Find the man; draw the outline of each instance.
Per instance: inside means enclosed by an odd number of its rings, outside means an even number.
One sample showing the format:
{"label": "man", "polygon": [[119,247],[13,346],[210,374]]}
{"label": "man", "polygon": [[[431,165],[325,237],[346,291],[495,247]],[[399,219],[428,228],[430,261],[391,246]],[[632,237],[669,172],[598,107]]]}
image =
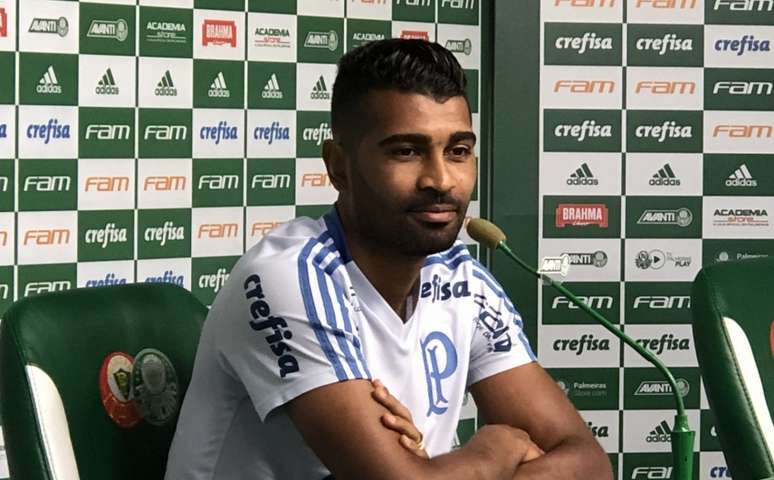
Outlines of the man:
{"label": "man", "polygon": [[[421,479],[611,479],[607,458],[561,390],[536,362],[522,330],[521,317],[492,276],[456,241],[476,180],[475,140],[462,70],[452,54],[435,43],[398,39],[372,42],[345,55],[340,61],[332,99],[333,140],[325,143],[323,153],[329,176],[339,194],[335,208],[320,220],[298,219],[270,233],[240,259],[214,303],[205,325],[169,459],[167,480],[236,479]],[[464,447],[449,454],[465,391],[470,390],[487,423]],[[378,377],[392,392],[370,381]]]}

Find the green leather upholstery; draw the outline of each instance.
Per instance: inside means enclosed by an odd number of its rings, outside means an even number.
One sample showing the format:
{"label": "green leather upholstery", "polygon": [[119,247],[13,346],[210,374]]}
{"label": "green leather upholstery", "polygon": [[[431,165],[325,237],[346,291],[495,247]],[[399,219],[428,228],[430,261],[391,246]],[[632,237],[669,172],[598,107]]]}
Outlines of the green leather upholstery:
{"label": "green leather upholstery", "polygon": [[[113,352],[124,352],[132,357],[145,348],[154,348],[164,353],[173,365],[177,375],[180,403],[190,380],[197,344],[207,309],[185,289],[168,284],[137,284],[72,290],[22,299],[9,309],[0,325],[0,406],[11,480],[50,480],[72,476],[52,473],[57,464],[77,464],[77,477],[81,480],[162,480],[164,473],[168,449],[174,433],[177,413],[165,424],[156,426],[143,419],[132,428],[121,428],[112,421],[103,405],[100,393],[100,369],[104,359]],[[45,412],[35,411],[42,393],[30,372],[42,372],[41,378],[50,378],[61,399],[66,427],[48,431],[41,427],[40,414],[52,415],[59,411],[49,403]],[[69,429],[69,442],[61,435]]]}
{"label": "green leather upholstery", "polygon": [[706,267],[695,278],[692,294],[693,328],[698,360],[710,405],[716,417],[716,429],[729,468],[734,479],[751,480],[774,478],[774,426],[771,421],[774,413],[774,326],[774,258],[758,258],[749,260],[721,263]]}

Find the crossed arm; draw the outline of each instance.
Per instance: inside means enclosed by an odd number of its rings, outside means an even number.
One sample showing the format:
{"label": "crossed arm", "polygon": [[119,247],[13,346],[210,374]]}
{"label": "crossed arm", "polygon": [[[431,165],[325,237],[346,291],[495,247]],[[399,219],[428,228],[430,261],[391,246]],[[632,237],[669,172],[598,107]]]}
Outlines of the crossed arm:
{"label": "crossed arm", "polygon": [[[505,371],[474,384],[471,390],[480,412],[488,423],[462,449],[432,458],[415,454],[416,444],[400,437],[410,432],[410,414],[385,405],[385,400],[367,380],[352,380],[324,386],[301,395],[288,404],[289,415],[309,446],[338,480],[362,478],[389,480],[411,478],[434,480],[511,480],[592,479],[609,480],[612,476],[608,460],[576,411],[555,383],[538,364],[532,363]],[[389,413],[394,414],[394,422],[385,415]]]}

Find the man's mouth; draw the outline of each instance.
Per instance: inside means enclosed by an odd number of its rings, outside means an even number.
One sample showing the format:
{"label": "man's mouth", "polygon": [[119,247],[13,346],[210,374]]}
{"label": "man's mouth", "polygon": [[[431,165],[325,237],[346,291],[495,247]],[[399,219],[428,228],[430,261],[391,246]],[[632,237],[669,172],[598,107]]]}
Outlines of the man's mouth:
{"label": "man's mouth", "polygon": [[434,204],[413,209],[410,211],[411,215],[422,222],[431,223],[448,223],[453,221],[457,218],[458,210],[456,206],[451,204]]}

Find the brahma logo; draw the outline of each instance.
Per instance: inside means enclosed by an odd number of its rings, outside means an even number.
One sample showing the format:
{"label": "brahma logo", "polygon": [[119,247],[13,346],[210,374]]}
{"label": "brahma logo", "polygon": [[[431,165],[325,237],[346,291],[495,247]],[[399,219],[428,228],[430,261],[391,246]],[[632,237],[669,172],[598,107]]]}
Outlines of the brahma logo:
{"label": "brahma logo", "polygon": [[430,41],[430,36],[428,31],[422,30],[402,30],[400,36],[401,39],[417,39],[426,41]]}
{"label": "brahma logo", "polygon": [[143,186],[143,191],[153,190],[154,191],[177,191],[184,190],[186,186],[186,177],[182,176],[149,176],[145,178]]}
{"label": "brahma logo", "polygon": [[637,221],[637,224],[644,225],[676,225],[682,227],[687,227],[692,223],[693,217],[692,212],[687,208],[679,208],[674,210],[666,209],[648,209],[643,212]]}
{"label": "brahma logo", "polygon": [[33,175],[26,178],[24,184],[23,191],[28,191],[33,190],[39,192],[55,192],[70,191],[71,178],[65,175],[47,176],[37,176]]}
{"label": "brahma logo", "polygon": [[612,138],[612,125],[608,124],[602,125],[598,125],[595,120],[585,120],[580,124],[558,124],[554,129],[554,135],[557,137],[568,137],[576,139],[577,142],[582,142],[589,138]]}
{"label": "brahma logo", "polygon": [[713,87],[713,94],[725,93],[731,95],[771,95],[774,90],[774,83],[770,82],[752,81],[717,81]]}
{"label": "brahma logo", "polygon": [[144,140],[151,138],[158,141],[174,141],[185,140],[187,137],[187,127],[184,125],[147,125],[144,134]]}
{"label": "brahma logo", "polygon": [[766,209],[759,209],[739,208],[737,209],[715,209],[713,216],[713,225],[718,226],[760,227],[765,227],[769,226],[768,214]]}
{"label": "brahma logo", "polygon": [[52,18],[33,18],[28,30],[29,33],[37,33],[56,34],[61,37],[65,37],[69,31],[69,24],[67,18],[63,17],[59,17],[58,19]]}
{"label": "brahma logo", "polygon": [[681,126],[674,121],[665,121],[660,125],[640,125],[635,128],[635,136],[639,138],[646,138],[657,139],[658,143],[663,143],[667,138],[671,139],[682,138],[692,138],[692,126],[688,125]]}
{"label": "brahma logo", "polygon": [[719,39],[715,41],[714,48],[715,50],[721,52],[734,52],[737,56],[741,56],[746,53],[757,52],[770,52],[770,39],[762,40],[756,39],[754,35],[744,35],[739,39]]}
{"label": "brahma logo", "polygon": [[635,48],[640,51],[646,51],[657,52],[661,57],[668,52],[689,52],[693,51],[693,39],[689,38],[681,38],[675,33],[669,33],[660,38],[644,37],[639,38],[635,43]]}
{"label": "brahma logo", "polygon": [[87,37],[96,38],[114,39],[120,42],[125,41],[128,35],[128,25],[125,19],[119,19],[114,21],[104,20],[92,20],[92,21],[87,31]]}
{"label": "brahma logo", "polygon": [[580,253],[578,252],[562,253],[562,256],[567,255],[570,261],[570,265],[577,266],[593,266],[599,268],[604,267],[608,261],[608,256],[604,251],[598,250],[594,252],[586,252]]}
{"label": "brahma logo", "polygon": [[68,245],[70,243],[71,233],[70,229],[64,228],[60,228],[58,229],[35,229],[27,230],[24,235],[23,245],[27,246],[27,245],[31,244],[39,246],[64,245]]}
{"label": "brahma logo", "polygon": [[581,55],[594,50],[613,50],[614,46],[612,37],[605,37],[599,36],[594,32],[585,32],[581,37],[572,37],[568,36],[558,37],[555,42],[555,48],[561,50],[565,49],[574,50],[577,54]]}
{"label": "brahma logo", "polygon": [[661,95],[691,95],[695,93],[696,87],[696,83],[692,81],[639,81],[635,87],[635,94],[646,93]]}
{"label": "brahma logo", "polygon": [[656,9],[692,9],[696,8],[697,0],[636,0],[635,8],[643,8],[648,7]]}
{"label": "brahma logo", "polygon": [[184,227],[174,225],[174,222],[168,220],[158,227],[146,227],[143,238],[147,242],[152,242],[157,243],[162,247],[166,245],[167,241],[180,241],[185,240],[185,234]]}
{"label": "brahma logo", "polygon": [[237,46],[237,33],[236,22],[232,20],[219,20],[205,19],[202,26],[202,46],[208,46],[209,44],[220,45],[229,45],[234,48]]}
{"label": "brahma logo", "polygon": [[304,43],[304,47],[309,48],[322,49],[326,49],[332,52],[338,48],[339,40],[337,32],[332,30],[326,32],[312,31],[307,33]]}
{"label": "brahma logo", "polygon": [[122,285],[127,283],[127,278],[121,277],[117,277],[115,273],[109,272],[102,278],[87,280],[84,287],[94,287],[116,285]]}
{"label": "brahma logo", "polygon": [[258,47],[287,48],[291,48],[291,37],[289,29],[285,28],[261,27],[257,27],[254,32],[254,45]]}
{"label": "brahma logo", "polygon": [[559,92],[566,91],[572,93],[597,94],[602,94],[613,93],[616,88],[616,82],[609,80],[557,80],[554,85],[553,92]]}
{"label": "brahma logo", "polygon": [[568,225],[573,226],[583,227],[591,225],[595,225],[601,228],[608,228],[608,207],[604,204],[560,204],[556,207],[555,216],[555,227],[562,228]]}
{"label": "brahma logo", "polygon": [[47,123],[41,124],[29,124],[26,131],[27,138],[32,139],[42,139],[44,144],[48,144],[51,140],[70,139],[70,124],[60,124],[57,118],[50,118]]}
{"label": "brahma logo", "polygon": [[237,126],[229,126],[226,121],[219,121],[217,126],[202,126],[200,130],[200,138],[203,140],[207,140],[214,141],[214,145],[219,145],[221,140],[238,140]]}
{"label": "brahma logo", "polygon": [[94,138],[98,140],[128,140],[131,135],[131,127],[127,125],[95,124],[89,124],[86,129],[85,139],[88,140]]}
{"label": "brahma logo", "polygon": [[552,347],[554,351],[567,351],[574,352],[577,357],[588,351],[609,351],[611,348],[609,339],[598,339],[592,334],[582,334],[580,338],[570,339],[558,339],[554,340]]}
{"label": "brahma logo", "polygon": [[712,135],[714,137],[719,137],[723,136],[736,139],[742,138],[746,139],[753,138],[771,138],[774,133],[774,127],[771,125],[745,125],[739,124],[735,125],[721,124],[714,127]]}
{"label": "brahma logo", "polygon": [[317,146],[321,145],[323,141],[328,140],[333,138],[332,132],[331,128],[327,122],[321,122],[318,127],[311,128],[304,128],[302,132],[302,140],[310,142],[308,141],[314,142]]}
{"label": "brahma logo", "polygon": [[211,224],[203,224],[199,226],[197,233],[197,238],[213,238],[217,239],[224,238],[235,238],[238,236],[239,226],[237,223],[225,223],[221,224],[217,223]]}
{"label": "brahma logo", "polygon": [[7,13],[5,8],[0,7],[0,37],[7,37],[8,33],[7,29],[8,25]]}
{"label": "brahma logo", "polygon": [[717,11],[725,8],[731,11],[756,11],[761,12],[766,11],[770,12],[774,10],[774,2],[771,0],[715,0],[713,6],[713,10]]}
{"label": "brahma logo", "polygon": [[255,140],[266,141],[269,146],[276,140],[283,141],[288,141],[290,138],[290,131],[289,127],[281,126],[279,122],[275,121],[269,126],[256,126],[253,132],[253,136]]}
{"label": "brahma logo", "polygon": [[326,187],[332,185],[329,176],[325,173],[307,173],[302,176],[301,183],[301,187]]}
{"label": "brahma logo", "polygon": [[106,192],[129,191],[129,177],[125,176],[91,176],[86,178],[85,185],[85,191],[88,192],[93,190],[97,192]]}
{"label": "brahma logo", "polygon": [[554,0],[554,6],[568,6],[572,8],[601,8],[606,7],[608,8],[616,6],[616,0]]}

